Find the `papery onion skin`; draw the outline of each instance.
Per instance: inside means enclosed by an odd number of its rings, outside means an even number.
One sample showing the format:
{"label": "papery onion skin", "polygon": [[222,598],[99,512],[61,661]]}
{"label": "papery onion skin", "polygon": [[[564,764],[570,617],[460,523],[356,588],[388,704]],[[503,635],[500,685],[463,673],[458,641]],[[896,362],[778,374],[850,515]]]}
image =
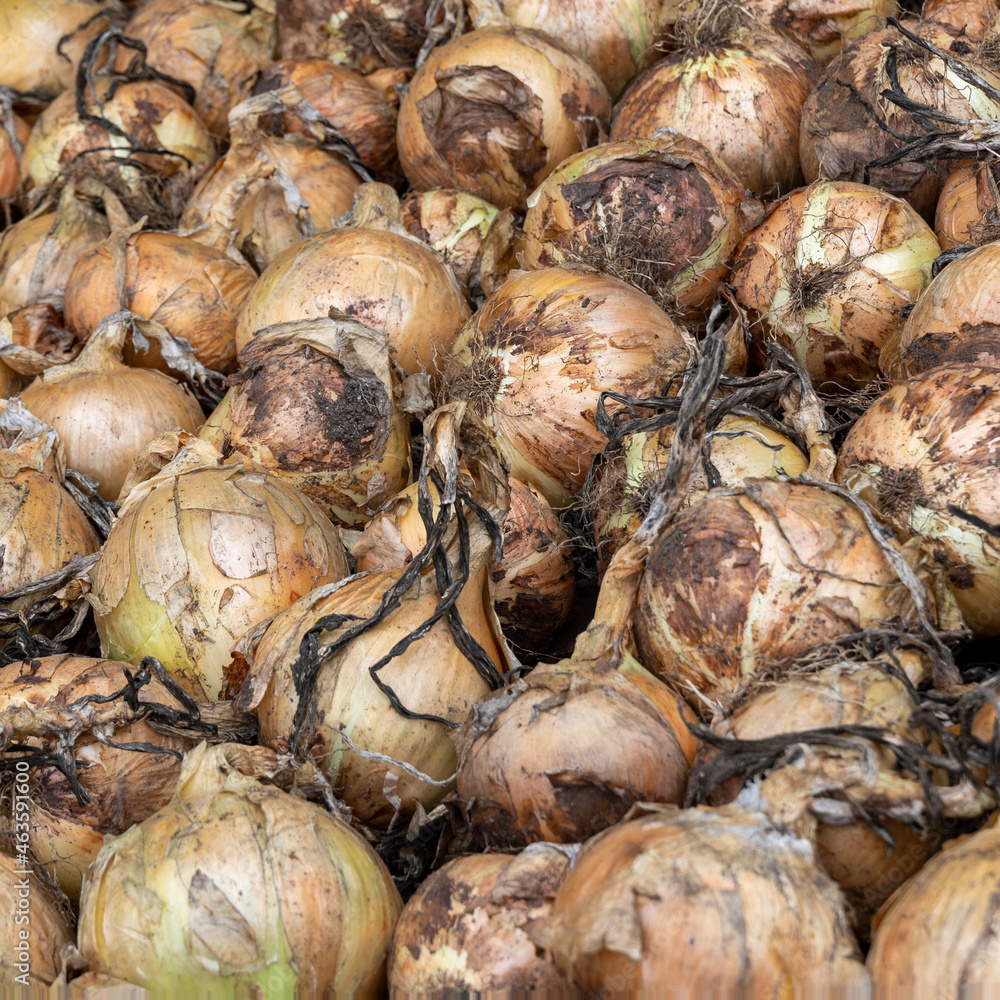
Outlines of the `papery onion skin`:
{"label": "papery onion skin", "polygon": [[[16,193],[20,180],[20,167],[18,151],[14,146],[11,140],[11,134],[7,131],[6,122],[0,125],[0,201],[9,199]],[[11,114],[10,123],[13,127],[13,135],[22,148],[30,132],[30,127],[19,115]]]}
{"label": "papery onion skin", "polygon": [[442,264],[433,251],[416,241],[395,233],[363,229],[341,229],[306,240],[284,251],[263,273],[243,305],[237,324],[237,348],[242,348],[257,331],[280,322],[328,316],[331,307],[375,329],[388,333],[391,356],[409,373],[437,370],[439,359],[449,351],[470,310],[453,274]]}
{"label": "papery onion skin", "polygon": [[530,933],[536,944],[553,950],[558,967],[580,990],[630,997],[675,990],[682,995],[774,997],[785,991],[820,994],[830,989],[867,991],[868,980],[846,920],[843,899],[836,885],[821,871],[808,842],[795,838],[757,812],[733,806],[720,809],[665,810],[618,825],[586,843],[557,893],[553,916],[534,925]]}
{"label": "papery onion skin", "polygon": [[802,180],[798,154],[801,108],[819,76],[819,68],[810,55],[784,36],[757,25],[734,31],[730,37],[708,46],[688,47],[667,54],[633,82],[614,109],[610,134],[612,140],[651,137],[657,129],[668,126],[702,144],[726,164],[749,190],[769,198],[789,190]]}
{"label": "papery onion skin", "polygon": [[965,37],[978,41],[984,39],[997,17],[997,5],[995,0],[924,0],[920,14],[922,20],[942,23],[962,32]]}
{"label": "papery onion skin", "polygon": [[402,903],[385,866],[360,835],[325,810],[245,776],[226,760],[226,746],[208,748],[202,745],[187,756],[173,801],[121,837],[108,839],[88,879],[81,902],[79,944],[92,969],[120,977],[160,995],[211,993],[229,999],[258,991],[277,996],[379,996],[385,985],[385,953]]}
{"label": "papery onion skin", "polygon": [[[187,339],[199,361],[210,369],[226,372],[234,369],[236,357],[235,331],[238,313],[256,280],[255,274],[223,253],[184,237],[162,232],[140,232],[130,236],[123,245],[115,240],[106,242],[79,260],[66,285],[64,309],[67,328],[85,340],[104,318],[124,309],[162,324],[173,336]],[[123,278],[124,301],[119,300],[118,279]],[[134,351],[129,363],[143,364]]]}
{"label": "papery onion skin", "polygon": [[993,161],[960,165],[950,173],[942,186],[935,210],[934,229],[942,249],[946,250],[960,244],[981,245],[992,242],[1000,235],[1000,188],[996,179],[1000,171]]}
{"label": "papery onion skin", "polygon": [[776,205],[764,222],[744,238],[737,251],[732,283],[738,303],[748,311],[752,335],[751,360],[761,366],[766,359],[766,342],[774,338],[790,349],[818,387],[844,392],[862,388],[880,377],[880,351],[902,324],[902,307],[914,302],[930,281],[931,266],[941,250],[932,230],[907,202],[866,185],[843,182],[820,181],[792,193]]}
{"label": "papery onion skin", "polygon": [[582,263],[636,285],[685,319],[704,320],[726,276],[738,241],[762,218],[762,206],[723,163],[698,142],[673,132],[654,139],[625,139],[592,147],[563,161],[531,195],[524,224],[523,261],[528,268]]}
{"label": "papery onion skin", "polygon": [[865,499],[877,513],[905,534],[922,537],[935,563],[942,568],[967,625],[978,637],[1000,636],[1000,543],[993,528],[1000,518],[1000,369],[957,363],[935,368],[896,386],[879,398],[859,419],[843,442],[835,475],[838,481]]}
{"label": "papery onion skin", "polygon": [[502,854],[474,854],[451,860],[428,877],[406,904],[395,929],[389,952],[388,977],[392,996],[445,990],[542,992],[544,996],[561,996],[567,986],[549,957],[537,949],[523,928],[531,922],[550,915],[555,893],[570,864],[570,854],[546,843],[528,849],[515,857]]}
{"label": "papery onion skin", "polygon": [[562,160],[591,144],[610,119],[611,103],[604,85],[590,66],[544,34],[521,28],[497,27],[475,30],[434,49],[412,79],[400,105],[397,145],[403,171],[416,191],[451,186],[474,193],[501,208],[524,207],[528,195]]}
{"label": "papery onion skin", "polygon": [[742,488],[718,488],[678,515],[652,546],[632,622],[640,660],[648,670],[685,692],[692,688],[719,702],[767,666],[786,660],[825,640],[889,620],[902,610],[913,617],[900,581],[858,510],[845,500],[811,485],[768,479],[748,480]]}
{"label": "papery onion skin", "polygon": [[892,382],[900,382],[943,365],[965,363],[1000,369],[1000,310],[991,289],[1000,277],[1000,244],[990,243],[961,257],[942,270],[919,299],[898,334],[885,343],[881,356],[881,366]]}

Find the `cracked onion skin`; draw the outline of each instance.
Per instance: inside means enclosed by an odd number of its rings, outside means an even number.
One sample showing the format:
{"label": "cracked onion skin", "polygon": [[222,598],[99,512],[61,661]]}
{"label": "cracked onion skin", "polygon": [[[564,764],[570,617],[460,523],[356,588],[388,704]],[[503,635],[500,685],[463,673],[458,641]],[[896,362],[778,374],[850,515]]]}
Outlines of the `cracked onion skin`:
{"label": "cracked onion skin", "polygon": [[775,479],[750,479],[740,488],[717,488],[678,515],[650,549],[632,621],[640,662],[650,671],[682,692],[694,690],[719,703],[766,667],[796,655],[822,641],[877,625],[898,615],[913,617],[909,596],[856,507],[814,486]]}
{"label": "cracked onion skin", "polygon": [[836,480],[865,499],[879,515],[905,535],[922,538],[934,562],[943,569],[951,591],[969,628],[979,637],[1000,636],[1000,541],[994,526],[1000,524],[1000,369],[957,363],[934,368],[896,386],[879,398],[857,421],[840,449]]}
{"label": "cracked onion skin", "polygon": [[483,28],[466,33],[434,49],[415,74],[400,105],[396,142],[403,171],[416,191],[452,186],[479,196],[500,208],[523,208],[529,194],[563,159],[590,145],[608,124],[612,105],[607,90],[594,70],[581,58],[541,32],[508,26]]}

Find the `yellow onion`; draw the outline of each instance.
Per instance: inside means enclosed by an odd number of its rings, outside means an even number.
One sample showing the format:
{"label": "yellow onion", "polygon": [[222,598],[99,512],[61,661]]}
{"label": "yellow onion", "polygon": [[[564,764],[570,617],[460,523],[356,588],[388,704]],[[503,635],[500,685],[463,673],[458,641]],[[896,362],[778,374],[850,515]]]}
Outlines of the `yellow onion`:
{"label": "yellow onion", "polygon": [[[391,357],[409,373],[437,370],[440,358],[448,354],[470,310],[453,274],[434,252],[391,221],[379,229],[375,223],[342,228],[305,240],[282,253],[264,271],[242,307],[237,326],[237,347],[242,348],[256,332],[277,323],[328,316],[331,308],[388,335]],[[362,188],[362,198],[386,199],[385,216],[399,215],[394,192],[382,185]]]}
{"label": "yellow onion", "polygon": [[611,390],[641,396],[658,395],[689,362],[691,353],[684,334],[647,295],[608,275],[593,272],[577,273],[559,267],[515,274],[487,300],[458,338],[447,374],[450,396],[466,398],[496,434],[513,476],[539,490],[552,507],[566,507],[584,482],[590,463],[606,442],[594,423],[599,393]]}
{"label": "yellow onion", "polygon": [[[97,0],[60,0],[56,4],[44,0],[4,0],[0,6],[0,85],[45,100],[51,99],[75,82],[77,65],[89,41],[108,26],[107,10]],[[59,54],[57,47],[61,47],[64,56]]]}
{"label": "yellow onion", "polygon": [[38,375],[51,367],[72,361],[79,353],[83,346],[82,342],[61,327],[61,315],[51,305],[35,305],[17,309],[0,319],[0,397],[7,400],[15,396]]}
{"label": "yellow onion", "polygon": [[[129,721],[125,712],[132,714],[123,697],[111,698],[127,688],[129,664],[66,654],[33,659],[0,667],[0,716],[27,715],[34,721],[19,724],[17,736],[19,743],[33,742],[41,753],[51,753],[62,747],[77,759],[77,780],[91,801],[81,804],[66,776],[52,764],[32,766],[29,779],[31,801],[29,846],[49,876],[74,903],[78,901],[83,876],[99,851],[105,834],[117,835],[152,814],[170,799],[180,770],[180,754],[193,746],[197,739],[159,734],[142,719]],[[140,702],[157,704],[169,711],[185,712],[186,707],[155,678],[139,689]],[[104,718],[75,714],[70,706],[87,699],[109,699],[99,710]],[[139,743],[160,752],[144,752],[112,746],[106,740],[119,744]],[[8,762],[21,754],[8,750]]]}
{"label": "yellow onion", "polygon": [[406,485],[409,475],[409,417],[395,406],[400,381],[390,367],[387,336],[353,321],[328,318],[279,324],[259,332],[240,352],[240,371],[229,379],[231,387],[200,433],[225,453],[237,452],[290,483],[331,513],[336,522],[349,526],[363,524],[381,503]]}
{"label": "yellow onion", "polygon": [[154,655],[170,671],[200,685],[206,700],[216,700],[228,687],[235,690],[242,678],[233,674],[231,648],[253,626],[286,607],[313,588],[339,580],[348,574],[346,555],[337,530],[313,502],[279,478],[242,458],[225,462],[209,444],[194,439],[158,473],[135,486],[125,498],[94,571],[91,597],[104,654],[133,663]]}
{"label": "yellow onion", "polygon": [[760,220],[762,207],[718,158],[699,143],[671,131],[654,139],[623,139],[596,146],[565,160],[531,196],[524,224],[523,259],[526,267],[581,263],[630,282],[687,319],[704,319],[726,276],[738,241]]}
{"label": "yellow onion", "polygon": [[376,997],[384,987],[386,950],[402,903],[385,866],[359,834],[324,810],[247,776],[230,763],[231,748],[200,746],[187,755],[172,801],[120,837],[108,838],[85,885],[81,902],[79,947],[92,969],[149,989],[155,995],[211,993],[213,997],[232,998],[257,992],[271,996],[329,996]]}
{"label": "yellow onion", "polygon": [[570,865],[573,853],[547,843],[530,846],[515,857],[503,854],[474,854],[452,860],[425,880],[403,908],[389,949],[388,976],[391,995],[417,995],[429,992],[458,991],[496,995],[496,991],[512,991],[520,995],[537,991],[544,996],[562,996],[566,985],[548,955],[538,951],[525,930],[530,923],[550,915],[555,894]]}
{"label": "yellow onion", "polygon": [[952,27],[962,32],[967,39],[982,40],[997,19],[998,8],[995,0],[924,0],[920,15],[924,21],[935,21]]}
{"label": "yellow onion", "polygon": [[825,65],[844,48],[867,34],[882,27],[885,18],[896,15],[898,8],[897,0],[842,0],[834,4],[826,0],[750,0],[746,5],[747,12],[756,19],[765,19],[771,27],[788,35],[809,51],[818,62]]}
{"label": "yellow onion", "polygon": [[921,537],[936,564],[942,568],[967,624],[978,637],[1000,636],[1000,541],[993,526],[1000,523],[1000,372],[996,368],[956,363],[930,370],[885,392],[857,421],[841,447],[836,474],[838,481],[863,497],[886,520],[905,535]]}
{"label": "yellow onion", "polygon": [[881,356],[881,365],[886,375],[895,383],[942,365],[966,363],[1000,369],[1000,314],[995,297],[989,290],[1000,275],[1000,244],[993,242],[966,254],[943,269],[920,297],[901,329],[885,343]]}
{"label": "yellow onion", "polygon": [[[42,880],[31,869],[27,854],[17,853],[14,858],[0,852],[0,891],[6,903],[0,916],[0,939],[5,944],[0,957],[0,990],[6,995],[47,995],[47,987],[59,976],[63,966],[61,955],[63,949],[74,943],[68,916],[61,911]],[[19,851],[22,843],[18,830],[15,850]]]}
{"label": "yellow onion", "polygon": [[[16,193],[20,180],[20,153],[31,129],[21,116],[12,113],[4,120],[0,120],[0,201],[8,200]],[[0,102],[0,113],[4,107]]]}
{"label": "yellow onion", "polygon": [[[900,147],[901,140],[878,126],[869,116],[864,101],[897,133],[919,136],[923,131],[910,113],[881,96],[891,85],[885,64],[891,47],[896,47],[898,83],[907,97],[960,119],[1000,120],[1000,106],[984,93],[965,82],[937,58],[908,40],[895,28],[887,27],[871,32],[846,49],[831,63],[805,104],[802,112],[799,154],[806,182],[819,178],[867,183],[905,199],[925,218],[932,218],[940,183],[948,168],[914,161],[868,168],[870,162]],[[968,43],[953,29],[931,22],[908,22],[909,31],[955,56],[970,49]],[[975,48],[961,60],[993,86],[1000,86],[1000,77],[992,69],[992,55],[978,56]]]}
{"label": "yellow onion", "polygon": [[[638,528],[648,511],[650,490],[662,477],[669,459],[676,424],[669,424],[656,431],[641,431],[626,435],[619,448],[604,454],[603,461],[595,467],[587,499],[598,547],[598,564],[603,572],[617,550]],[[753,417],[726,415],[709,435],[711,461],[718,471],[723,486],[738,486],[748,477],[792,476],[807,471],[809,459],[787,435]],[[703,496],[710,486],[704,467],[696,467],[689,481],[686,506]]]}
{"label": "yellow onion", "polygon": [[814,485],[771,479],[748,479],[741,488],[717,488],[680,514],[657,539],[649,555],[632,622],[640,660],[646,668],[689,694],[700,692],[717,703],[766,668],[795,656],[820,642],[888,621],[898,614],[916,620],[911,598],[881,546],[855,505]]}
{"label": "yellow onion", "polygon": [[959,244],[981,245],[992,242],[1000,235],[1000,188],[997,181],[998,167],[991,161],[961,165],[949,174],[942,186],[935,210],[934,226],[936,235],[943,250],[947,250]]}
{"label": "yellow onion", "polygon": [[[142,231],[116,234],[77,261],[65,287],[64,311],[67,328],[85,340],[103,319],[123,309],[163,325],[171,335],[186,340],[201,363],[212,370],[231,371],[236,365],[235,329],[238,312],[255,282],[255,274],[220,251],[203,245],[192,239],[167,233]],[[144,367],[161,367],[162,361],[144,361],[133,349],[126,352],[127,362]]]}
{"label": "yellow onion", "polygon": [[800,115],[804,102],[820,73],[815,61],[794,42],[758,23],[739,16],[731,26],[719,27],[713,19],[707,29],[694,16],[689,38],[683,34],[684,19],[678,23],[682,44],[655,64],[634,82],[615,107],[611,125],[611,139],[650,138],[660,127],[670,127],[702,144],[728,166],[744,186],[761,196],[773,196],[795,187],[801,178],[798,154]]}
{"label": "yellow onion", "polygon": [[22,180],[28,188],[27,202],[34,207],[59,179],[93,178],[111,188],[136,215],[144,214],[168,227],[179,214],[195,184],[216,159],[214,141],[192,108],[167,85],[147,80],[122,82],[106,77],[95,78],[93,92],[87,87],[85,107],[89,115],[102,117],[129,136],[131,141],[77,114],[75,93],[68,91],[56,98],[39,116],[26,142],[21,165]]}
{"label": "yellow onion", "polygon": [[287,249],[307,237],[327,231],[348,211],[361,179],[345,158],[321,146],[322,126],[313,123],[319,134],[303,131],[285,135],[272,135],[261,125],[274,111],[303,115],[304,104],[298,91],[292,86],[248,99],[232,111],[230,118],[230,147],[194,191],[180,219],[179,228],[199,241],[225,250],[231,242],[261,270]]}
{"label": "yellow onion", "polygon": [[896,893],[875,919],[875,932],[867,963],[875,988],[881,995],[922,997],[951,996],[988,996],[1000,978],[1000,957],[995,946],[993,887],[1000,853],[1000,833],[995,815],[985,828],[952,841]]}
{"label": "yellow onion", "polygon": [[557,892],[552,916],[540,921],[528,932],[537,945],[552,950],[559,970],[581,991],[617,997],[635,997],[658,993],[692,997],[709,995],[760,998],[776,996],[867,993],[867,977],[847,922],[843,898],[837,886],[820,870],[810,844],[789,834],[757,811],[734,806],[718,809],[659,810],[616,826],[586,843]]}
{"label": "yellow onion", "polygon": [[[258,73],[271,62],[276,44],[274,15],[257,6],[243,7],[225,0],[148,0],[129,20],[124,30],[126,36],[146,45],[146,64],[162,73],[191,85],[195,93],[193,107],[211,133],[220,136],[227,135],[227,116],[230,109],[250,94]],[[123,47],[118,50],[117,69],[126,70],[133,50]]]}
{"label": "yellow onion", "polygon": [[135,456],[159,433],[177,427],[193,431],[204,419],[199,403],[185,387],[159,372],[129,367],[121,362],[123,346],[132,329],[128,313],[116,313],[100,323],[75,361],[48,369],[23,390],[20,397],[25,407],[58,432],[66,450],[67,464],[97,481],[101,497],[116,499]]}
{"label": "yellow onion", "polygon": [[931,266],[941,250],[932,230],[907,202],[860,183],[819,181],[787,196],[774,207],[765,221],[745,237],[737,251],[732,283],[737,301],[748,311],[752,336],[751,359],[763,364],[767,340],[775,339],[790,349],[818,387],[851,391],[878,379],[880,350],[902,324],[901,309],[916,300],[930,280]]}
{"label": "yellow onion", "polygon": [[528,195],[563,159],[589,146],[607,125],[611,109],[608,93],[596,72],[583,60],[540,32],[507,26],[483,28],[458,37],[432,51],[412,79],[400,105],[397,143],[402,169],[415,190],[454,187],[476,194],[501,208],[524,207]]}

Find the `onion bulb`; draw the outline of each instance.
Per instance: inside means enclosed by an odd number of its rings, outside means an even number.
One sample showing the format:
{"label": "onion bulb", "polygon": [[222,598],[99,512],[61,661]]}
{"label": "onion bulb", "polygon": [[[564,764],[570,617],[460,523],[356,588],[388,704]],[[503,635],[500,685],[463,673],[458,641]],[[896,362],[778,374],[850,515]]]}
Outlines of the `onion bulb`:
{"label": "onion bulb", "polygon": [[231,748],[199,746],[187,756],[172,801],[120,837],[108,838],[87,881],[81,901],[79,947],[92,968],[161,994],[237,996],[257,992],[275,995],[376,997],[385,986],[385,955],[402,902],[384,865],[358,833],[323,809],[243,774],[230,762]]}
{"label": "onion bulb", "polygon": [[26,408],[58,432],[65,447],[68,465],[96,480],[101,496],[109,500],[117,498],[133,460],[155,435],[176,427],[194,431],[204,419],[200,405],[186,388],[159,372],[129,367],[122,363],[122,352],[132,326],[129,313],[116,313],[100,323],[75,361],[48,369],[23,390],[20,398]]}
{"label": "onion bulb", "polygon": [[261,331],[240,351],[240,372],[229,379],[230,389],[199,434],[226,453],[237,452],[288,482],[330,512],[336,522],[349,526],[363,524],[381,503],[405,486],[409,475],[409,417],[395,406],[400,381],[390,366],[386,335],[349,320],[328,318],[280,324]]}
{"label": "onion bulb", "polygon": [[[676,424],[669,424],[656,431],[641,431],[626,435],[619,448],[605,452],[602,461],[594,467],[587,503],[593,521],[598,550],[598,565],[603,572],[619,548],[638,528],[648,511],[650,490],[662,477],[667,465]],[[710,459],[725,486],[738,486],[749,477],[793,476],[808,470],[809,460],[802,450],[786,435],[753,417],[726,415],[708,435]],[[687,506],[705,494],[709,488],[708,476],[703,467],[694,470],[688,484]]]}
{"label": "onion bulb", "polygon": [[459,336],[446,374],[451,398],[466,398],[493,430],[513,476],[538,489],[552,507],[567,507],[585,480],[590,463],[606,442],[597,429],[594,416],[601,391],[614,391],[645,397],[662,393],[671,377],[683,370],[692,355],[684,334],[648,296],[613,277],[595,272],[577,273],[559,267],[515,274],[488,299]]}
{"label": "onion bulb", "polygon": [[720,809],[661,810],[619,825],[586,843],[557,892],[552,916],[537,923],[528,933],[538,946],[551,949],[560,970],[581,991],[624,997],[673,992],[689,996],[743,996],[818,995],[833,990],[847,995],[868,993],[867,977],[848,925],[841,891],[819,868],[810,844],[791,835],[758,812],[733,806]]}
{"label": "onion bulb", "polygon": [[748,311],[752,336],[751,358],[763,365],[767,340],[775,339],[790,349],[818,387],[841,392],[861,388],[880,377],[879,355],[885,343],[900,328],[902,307],[915,301],[930,280],[931,266],[941,250],[932,230],[907,202],[865,185],[821,180],[789,195],[775,206],[763,223],[745,237],[737,251],[732,283],[737,301]]}
{"label": "onion bulb", "polygon": [[[257,278],[251,270],[217,250],[184,237],[164,232],[117,233],[79,260],[70,275],[65,290],[64,312],[67,328],[85,340],[104,318],[123,309],[163,325],[172,336],[186,340],[203,366],[220,371],[233,370],[236,358],[235,331],[238,312]],[[140,360],[135,350],[125,354],[129,363],[148,367],[161,365]]]}
{"label": "onion bulb", "polygon": [[993,160],[957,166],[949,175],[942,186],[935,210],[934,226],[936,235],[943,250],[947,250],[959,244],[983,245],[995,241],[1000,234],[1000,186],[997,179],[1000,174],[1000,167]]}
{"label": "onion bulb", "polygon": [[564,161],[530,197],[524,224],[523,261],[529,269],[556,264],[583,264],[632,283],[686,319],[703,320],[727,275],[736,244],[762,217],[762,208],[731,171],[701,144],[671,131],[652,139],[626,139],[593,147]]}
{"label": "onion bulb", "polygon": [[943,365],[965,363],[1000,369],[1000,312],[996,299],[989,290],[1000,277],[1000,243],[990,243],[954,261],[942,270],[920,297],[901,329],[883,345],[881,365],[886,375],[895,383]]}
{"label": "onion bulb", "polygon": [[841,446],[836,479],[864,499],[887,521],[906,536],[921,537],[935,564],[940,566],[969,628],[980,637],[1000,636],[1000,541],[993,526],[1000,523],[1000,370],[965,363],[936,367],[887,391],[858,420]]}
{"label": "onion bulb", "polygon": [[899,614],[912,621],[916,616],[910,597],[882,548],[890,542],[874,538],[857,507],[817,486],[773,479],[748,480],[741,488],[718,488],[677,516],[655,542],[648,558],[632,622],[640,660],[649,671],[687,692],[696,691],[719,703],[762,670],[799,654],[822,641],[880,624]]}
{"label": "onion bulb", "polygon": [[545,843],[526,848],[517,857],[501,854],[475,854],[454,859],[426,878],[402,910],[389,950],[388,975],[392,995],[450,991],[494,994],[498,991],[511,991],[521,995],[537,991],[544,996],[563,996],[565,984],[547,953],[540,953],[526,933],[529,923],[550,916],[555,894],[570,865],[573,853]]}
{"label": "onion bulb", "polygon": [[524,207],[528,195],[565,158],[590,145],[606,129],[611,109],[608,93],[596,72],[582,59],[538,31],[508,27],[486,27],[457,37],[432,51],[412,79],[400,105],[397,138],[400,161],[406,177],[417,191],[450,186],[476,194],[501,208]]}
{"label": "onion bulb", "polygon": [[933,21],[950,26],[960,32],[968,39],[983,40],[997,19],[998,9],[996,0],[924,0],[920,14],[921,19],[925,21]]}
{"label": "onion bulb", "polygon": [[[5,944],[0,960],[0,990],[6,995],[33,994],[44,995],[63,969],[62,950],[75,942],[68,917],[61,910],[38,875],[32,872],[26,851],[26,841],[17,833],[15,839],[15,858],[0,852],[0,893],[7,902],[0,917],[0,938]],[[19,791],[23,785],[14,785]]]}
{"label": "onion bulb", "polygon": [[246,460],[225,461],[208,443],[193,439],[158,474],[134,487],[123,502],[93,574],[92,604],[104,655],[136,663],[146,655],[156,656],[168,670],[200,686],[206,700],[214,700],[243,679],[233,674],[231,648],[252,626],[283,609],[314,588],[348,576],[346,555],[338,532],[314,503],[282,480]]}
{"label": "onion bulb", "polygon": [[[146,45],[145,63],[159,72],[192,85],[195,93],[193,107],[210,132],[221,137],[227,135],[227,116],[230,109],[250,94],[258,73],[272,61],[275,44],[275,17],[259,7],[242,8],[224,0],[149,0],[129,20],[124,30],[126,36]],[[118,51],[116,69],[126,70],[134,50],[122,47]]]}
{"label": "onion bulb", "polygon": [[4,105],[0,100],[0,155],[0,201],[10,200],[16,192],[20,181],[20,154],[30,132],[30,126],[19,116],[12,113],[3,117]]}
{"label": "onion bulb", "polygon": [[814,60],[795,43],[744,14],[732,14],[729,18],[708,20],[707,24],[696,16],[680,20],[675,30],[680,43],[635,81],[615,107],[611,125],[611,139],[647,138],[665,126],[701,143],[729,167],[743,185],[760,196],[772,197],[795,187],[801,178],[798,154],[800,117],[803,105],[820,72]]}
{"label": "onion bulb", "polygon": [[470,310],[452,273],[434,252],[389,220],[398,217],[398,198],[386,185],[365,185],[357,204],[363,207],[369,197],[378,203],[376,221],[369,222],[355,215],[362,224],[334,230],[296,244],[276,258],[262,274],[244,304],[237,325],[237,347],[242,348],[256,332],[277,323],[328,316],[331,308],[372,328],[386,331],[392,357],[406,372],[433,371],[452,346]]}

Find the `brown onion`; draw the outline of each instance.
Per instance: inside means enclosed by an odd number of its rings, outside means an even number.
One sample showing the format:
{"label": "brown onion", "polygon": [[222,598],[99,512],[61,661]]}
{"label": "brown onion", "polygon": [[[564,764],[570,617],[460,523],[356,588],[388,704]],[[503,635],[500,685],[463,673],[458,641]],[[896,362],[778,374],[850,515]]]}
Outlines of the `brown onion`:
{"label": "brown onion", "polygon": [[[30,127],[20,116],[11,113],[0,118],[0,201],[8,200],[16,193],[20,180],[20,154],[30,132]],[[0,115],[4,110],[4,105],[0,100]]]}
{"label": "brown onion", "polygon": [[979,41],[985,37],[997,19],[998,9],[996,0],[924,0],[920,15],[923,20],[936,22],[948,25],[961,32],[967,38]]}
{"label": "brown onion", "polygon": [[556,891],[571,863],[573,853],[548,844],[531,845],[514,858],[506,854],[470,855],[452,860],[428,877],[407,902],[396,925],[388,959],[388,976],[391,995],[447,991],[467,991],[477,994],[510,991],[520,994],[538,991],[544,996],[561,996],[566,986],[547,953],[539,953],[525,930],[532,922],[550,916]]}
{"label": "brown onion", "polygon": [[131,465],[141,450],[159,433],[177,427],[193,431],[205,419],[197,400],[185,387],[159,372],[125,366],[121,359],[126,338],[131,335],[132,319],[128,313],[116,313],[100,323],[75,361],[46,370],[21,393],[21,401],[29,410],[59,433],[65,447],[68,465],[96,480],[104,499],[116,499]]}
{"label": "brown onion", "polygon": [[591,144],[606,127],[611,111],[609,95],[592,67],[543,34],[526,28],[488,27],[462,35],[433,50],[415,74],[400,104],[397,141],[401,165],[408,180],[418,191],[451,186],[476,194],[501,208],[523,207],[529,194],[562,160]]}
{"label": "brown onion", "polygon": [[961,165],[950,173],[942,186],[935,210],[934,226],[936,234],[943,251],[961,244],[983,245],[994,241],[1000,234],[1000,187],[997,180],[1000,168],[992,161]]}
{"label": "brown onion", "polygon": [[[238,312],[257,278],[252,271],[221,252],[187,238],[165,232],[117,233],[78,261],[67,281],[64,308],[67,328],[85,340],[104,318],[123,309],[162,324],[173,336],[187,340],[200,363],[213,370],[232,371],[236,358],[235,330]],[[160,367],[156,360],[144,361],[132,351],[125,356],[132,365]]]}
{"label": "brown onion", "polygon": [[524,265],[530,268],[580,263],[628,281],[686,319],[703,320],[727,275],[737,242],[762,218],[762,207],[720,160],[698,143],[672,131],[655,138],[622,140],[595,146],[564,161],[529,198],[522,249]]}
{"label": "brown onion", "polygon": [[745,237],[737,251],[732,282],[737,300],[748,312],[752,334],[751,359],[763,366],[767,341],[774,339],[789,348],[816,385],[828,391],[851,391],[865,386],[880,377],[879,352],[902,324],[902,307],[915,301],[930,280],[931,266],[941,250],[931,229],[908,203],[867,185],[820,180],[781,199],[763,223]]}
{"label": "brown onion", "polygon": [[[193,107],[211,133],[224,137],[228,133],[227,118],[229,110],[249,95],[259,73],[272,61],[275,45],[275,24],[273,14],[256,5],[245,9],[221,0],[148,0],[130,19],[124,30],[126,36],[146,45],[146,64],[162,73],[191,85],[195,93]],[[120,47],[115,68],[127,69],[133,50]]]}
{"label": "brown onion", "polygon": [[992,526],[1000,523],[1000,374],[996,368],[957,363],[934,368],[884,393],[857,421],[841,447],[836,474],[838,481],[863,497],[886,520],[905,535],[921,537],[936,564],[941,567],[968,626],[980,637],[1000,636],[1000,542]]}
{"label": "brown onion", "polygon": [[611,125],[611,139],[647,138],[666,125],[701,143],[729,167],[743,185],[759,195],[771,197],[792,189],[801,179],[798,152],[800,117],[803,104],[820,74],[816,62],[793,41],[742,15],[729,26],[692,30],[689,38],[683,34],[684,18],[678,24],[682,43],[635,80],[615,107]]}

